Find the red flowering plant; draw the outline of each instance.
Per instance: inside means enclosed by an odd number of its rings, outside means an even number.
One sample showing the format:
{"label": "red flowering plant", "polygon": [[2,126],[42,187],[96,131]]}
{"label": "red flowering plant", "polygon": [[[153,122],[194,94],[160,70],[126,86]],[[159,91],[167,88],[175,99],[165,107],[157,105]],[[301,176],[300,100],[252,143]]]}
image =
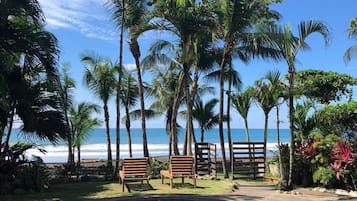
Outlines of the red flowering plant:
{"label": "red flowering plant", "polygon": [[296,144],[296,153],[297,159],[295,165],[295,166],[297,170],[294,180],[298,183],[302,184],[304,186],[308,186],[312,184],[312,174],[315,168],[313,160],[315,159],[315,156],[319,153],[318,151],[318,147],[315,145],[321,140],[317,138],[315,139],[308,139],[310,140],[303,142],[305,143],[300,143]]}
{"label": "red flowering plant", "polygon": [[[339,180],[344,180],[347,185],[348,188],[356,189],[356,180],[355,182],[356,170],[357,154],[352,152],[354,151],[351,148],[350,144],[342,140],[339,140],[331,151],[331,157],[333,161],[331,165],[332,169],[334,170],[336,174],[336,178]],[[346,177],[346,175],[348,176],[350,177]]]}
{"label": "red flowering plant", "polygon": [[318,150],[314,143],[316,143],[320,141],[320,139],[311,139],[306,142],[307,143],[302,144],[300,143],[296,145],[296,149],[297,155],[299,158],[304,163],[310,164],[310,162],[318,152]]}

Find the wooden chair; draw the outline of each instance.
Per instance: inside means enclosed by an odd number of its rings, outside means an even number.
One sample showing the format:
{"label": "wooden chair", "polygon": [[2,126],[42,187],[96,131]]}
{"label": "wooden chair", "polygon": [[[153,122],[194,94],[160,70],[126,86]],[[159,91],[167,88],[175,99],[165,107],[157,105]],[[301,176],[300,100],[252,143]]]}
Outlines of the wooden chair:
{"label": "wooden chair", "polygon": [[195,189],[196,187],[196,179],[197,177],[194,170],[194,158],[191,156],[173,156],[170,158],[169,169],[170,170],[161,170],[160,172],[162,183],[163,185],[164,183],[164,178],[166,177],[170,179],[170,187],[172,190],[173,186],[173,179],[176,177],[181,177],[182,179],[182,183],[184,183],[184,177],[188,177],[193,179],[193,184]]}
{"label": "wooden chair", "polygon": [[147,174],[148,159],[146,158],[127,158],[129,159],[124,159],[122,163],[122,169],[120,172],[120,181],[122,184],[122,192],[124,192],[124,188],[126,181],[132,180],[136,181],[140,180],[143,185],[143,181],[146,180],[147,182],[147,187],[148,189],[150,177]]}

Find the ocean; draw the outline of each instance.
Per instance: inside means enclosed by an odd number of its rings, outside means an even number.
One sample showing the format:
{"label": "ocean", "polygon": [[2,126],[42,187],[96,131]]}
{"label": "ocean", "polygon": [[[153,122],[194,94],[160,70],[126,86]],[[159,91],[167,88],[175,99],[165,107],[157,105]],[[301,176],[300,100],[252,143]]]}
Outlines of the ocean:
{"label": "ocean", "polygon": [[[88,133],[88,137],[81,147],[81,155],[82,159],[107,159],[107,150],[105,132],[105,128],[97,128],[92,130]],[[45,149],[47,153],[43,154],[36,149],[29,150],[26,154],[29,157],[34,156],[39,156],[47,163],[67,162],[67,147],[64,142],[61,142],[57,145],[53,145],[45,141],[39,141],[30,137],[30,139],[26,138],[27,141],[31,141],[39,144],[41,148]],[[168,156],[169,144],[168,146],[169,138],[164,128],[148,128],[147,133],[148,147],[150,156]],[[134,157],[142,157],[143,155],[141,128],[131,128],[133,158]],[[221,155],[218,127],[207,131],[205,131],[205,142],[208,142],[217,144],[217,157]],[[277,144],[276,129],[268,129],[268,142],[267,146],[268,152],[268,156],[272,156]],[[120,158],[124,158],[128,157],[128,142],[126,129],[122,128],[121,131]],[[245,129],[231,129],[232,137],[232,142],[246,141]],[[264,129],[249,129],[250,133],[251,141],[256,142],[263,142],[263,137]],[[280,129],[281,142],[285,143],[289,143],[289,129]],[[115,142],[115,128],[110,129],[113,159],[115,159],[115,153],[116,149]],[[19,134],[14,134],[18,131],[16,129],[9,143],[13,143],[25,139],[23,135]],[[180,153],[182,153],[182,145],[184,138],[184,129],[181,129],[179,133],[179,145]],[[228,152],[227,131],[225,128],[225,146],[226,152]],[[195,134],[198,141],[200,140],[200,130],[195,128]]]}

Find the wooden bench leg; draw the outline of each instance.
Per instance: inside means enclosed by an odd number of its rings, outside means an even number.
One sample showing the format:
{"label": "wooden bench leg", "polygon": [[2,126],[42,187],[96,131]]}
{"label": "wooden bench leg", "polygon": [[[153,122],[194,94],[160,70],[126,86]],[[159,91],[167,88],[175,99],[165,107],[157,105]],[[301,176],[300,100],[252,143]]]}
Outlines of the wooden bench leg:
{"label": "wooden bench leg", "polygon": [[194,188],[196,188],[197,183],[196,185],[196,179],[197,178],[193,177]]}
{"label": "wooden bench leg", "polygon": [[182,184],[184,184],[184,177],[182,177]]}
{"label": "wooden bench leg", "polygon": [[170,181],[170,189],[173,189],[173,178],[171,178]]}
{"label": "wooden bench leg", "polygon": [[162,174],[161,177],[162,184],[164,184],[164,176]]}

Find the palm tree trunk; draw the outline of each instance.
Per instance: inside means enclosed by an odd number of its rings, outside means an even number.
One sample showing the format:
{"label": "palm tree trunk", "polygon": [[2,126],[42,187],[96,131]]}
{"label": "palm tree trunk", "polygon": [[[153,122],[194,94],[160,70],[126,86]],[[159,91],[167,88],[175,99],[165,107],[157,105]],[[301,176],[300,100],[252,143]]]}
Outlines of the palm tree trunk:
{"label": "palm tree trunk", "polygon": [[139,60],[140,56],[140,50],[139,45],[137,40],[132,38],[130,44],[130,48],[131,52],[134,57],[136,65],[137,74],[138,84],[138,89],[140,101],[141,122],[142,131],[143,149],[144,157],[149,157],[148,145],[147,142],[146,125],[145,106],[145,102],[143,92],[143,86],[141,73],[140,62]]}
{"label": "palm tree trunk", "polygon": [[129,113],[129,109],[126,105],[125,109],[126,113],[126,119],[125,124],[126,122],[126,127],[128,139],[128,145],[129,157],[132,158],[132,146],[131,137],[130,126],[131,128],[130,123]]}
{"label": "palm tree trunk", "polygon": [[[70,133],[69,131],[67,135],[68,151],[67,164],[70,168],[71,167],[74,165],[74,159],[73,154],[74,154],[72,150],[73,148],[73,139],[71,131]],[[67,99],[68,100],[67,90],[64,95],[64,100],[65,102],[64,109],[66,125],[70,128],[70,125],[68,115]]]}
{"label": "palm tree trunk", "polygon": [[[183,79],[186,75],[185,71],[184,71],[180,73],[178,80],[178,85],[176,89],[174,101],[172,108],[173,108],[172,112],[171,125],[171,135],[174,136],[174,144],[176,144],[176,146],[178,142],[177,137],[177,118],[178,110],[180,103],[181,96],[183,89],[184,83],[184,79]],[[176,151],[175,149],[175,145],[174,148],[175,155],[179,155],[178,148]]]}
{"label": "palm tree trunk", "polygon": [[277,105],[276,108],[276,112],[277,118],[276,122],[277,134],[278,153],[279,167],[280,179],[281,177],[280,185],[279,185],[281,190],[286,187],[286,178],[284,173],[283,175],[283,168],[281,152],[280,147],[281,142],[280,141],[280,127],[279,110],[279,105]]}
{"label": "palm tree trunk", "polygon": [[265,115],[264,131],[264,158],[266,161],[267,151],[267,145],[268,129],[268,120],[269,116],[268,113],[263,114]]}
{"label": "palm tree trunk", "polygon": [[[120,94],[121,88],[122,72],[123,52],[123,40],[124,24],[122,23],[120,25],[119,54],[119,66],[118,81],[117,85],[116,104],[116,115],[117,113],[116,122],[116,154],[115,171],[114,175],[116,176],[117,173],[119,173],[120,167],[119,168],[120,152],[120,118],[121,114],[120,111]],[[125,18],[125,0],[121,0],[123,1],[121,2],[123,6],[121,14],[121,22],[123,22],[124,22]]]}
{"label": "palm tree trunk", "polygon": [[231,44],[227,39],[223,54],[222,59],[220,66],[220,75],[219,86],[220,90],[219,99],[219,116],[218,120],[219,128],[219,133],[221,149],[222,157],[222,166],[224,177],[224,178],[228,178],[229,177],[228,172],[226,166],[226,162],[227,162],[225,153],[224,140],[223,122],[224,102],[224,68],[226,59],[229,54],[230,50],[229,48]]}
{"label": "palm tree trunk", "polygon": [[77,146],[77,166],[78,170],[79,170],[81,163],[80,165],[81,157],[81,153],[80,146]]}
{"label": "palm tree trunk", "polygon": [[[187,148],[188,144],[188,136],[187,132],[188,134],[188,129],[186,129],[185,132],[184,140],[183,145],[183,155],[187,155],[187,150],[188,152]],[[188,127],[188,123],[186,120],[186,127]]]}
{"label": "palm tree trunk", "polygon": [[[229,147],[230,161],[232,162],[233,155],[232,154],[232,139],[231,135],[230,118],[230,114],[231,98],[231,93],[232,83],[230,79],[228,84],[227,99],[227,131],[227,135]],[[231,67],[231,61],[230,63],[230,69]]]}
{"label": "palm tree trunk", "polygon": [[201,126],[201,141],[203,144],[204,140],[204,130]]}
{"label": "palm tree trunk", "polygon": [[107,103],[104,103],[104,108],[103,106],[104,111],[106,132],[107,149],[107,164],[110,168],[112,165],[112,158],[111,143],[110,136],[109,119],[109,115]]}
{"label": "palm tree trunk", "polygon": [[246,138],[248,143],[250,143],[250,137],[248,125],[248,121],[247,118],[244,118],[245,128]]}
{"label": "palm tree trunk", "polygon": [[6,153],[8,151],[9,147],[9,143],[12,131],[14,116],[15,111],[15,107],[13,105],[12,110],[10,114],[10,119],[9,126],[6,138],[4,144],[5,142],[4,147],[4,153]]}
{"label": "palm tree trunk", "polygon": [[289,116],[290,122],[289,120],[290,137],[290,141],[289,160],[289,168],[288,187],[289,189],[287,190],[291,190],[293,186],[292,178],[293,176],[294,154],[294,137],[295,139],[294,132],[294,99],[293,95],[294,85],[294,75],[295,71],[294,71],[293,67],[289,66],[289,86],[288,90],[289,98]]}
{"label": "palm tree trunk", "polygon": [[[187,132],[186,130],[187,138],[187,155],[192,155],[192,144],[193,132],[193,128],[192,103],[190,94],[191,94],[188,86],[186,88],[186,92],[187,116]],[[186,81],[186,85],[188,85],[187,83],[187,78]]]}

